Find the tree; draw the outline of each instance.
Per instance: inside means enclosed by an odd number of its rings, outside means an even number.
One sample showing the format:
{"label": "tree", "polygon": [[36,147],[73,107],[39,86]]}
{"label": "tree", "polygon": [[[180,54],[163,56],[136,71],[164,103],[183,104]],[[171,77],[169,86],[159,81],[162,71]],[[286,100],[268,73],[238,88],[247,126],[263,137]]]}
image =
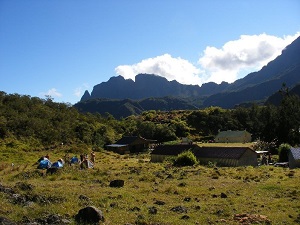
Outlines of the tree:
{"label": "tree", "polygon": [[292,145],[299,144],[300,142],[300,100],[299,96],[286,94],[284,97],[278,110],[278,119],[279,123],[277,131],[278,135],[278,139],[280,143],[288,143]]}
{"label": "tree", "polygon": [[185,151],[179,154],[175,160],[174,163],[175,166],[190,166],[194,165],[198,162],[197,159],[191,150],[187,150],[189,151]]}
{"label": "tree", "polygon": [[289,144],[281,144],[279,147],[278,151],[279,155],[279,162],[287,162],[288,160],[288,154],[291,147]]}

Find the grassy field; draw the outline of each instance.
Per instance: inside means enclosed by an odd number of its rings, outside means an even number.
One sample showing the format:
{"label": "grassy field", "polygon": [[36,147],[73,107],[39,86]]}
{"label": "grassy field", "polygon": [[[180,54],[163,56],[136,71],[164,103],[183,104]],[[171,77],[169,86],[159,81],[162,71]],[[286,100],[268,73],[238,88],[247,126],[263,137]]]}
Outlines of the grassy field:
{"label": "grassy field", "polygon": [[[40,156],[49,152],[8,152],[0,151],[0,183],[2,187],[10,188],[21,196],[26,196],[31,202],[16,202],[6,191],[0,191],[0,215],[15,221],[33,220],[50,215],[59,215],[75,224],[74,217],[81,208],[92,204],[104,212],[105,221],[101,224],[113,225],[138,224],[150,225],[209,224],[252,224],[256,222],[260,224],[300,224],[300,170],[268,166],[231,168],[227,167],[211,168],[200,165],[189,167],[174,167],[169,163],[150,163],[150,154],[128,155],[120,155],[106,151],[96,152],[96,164],[94,169],[81,170],[76,166],[65,166],[58,174],[46,175],[45,170],[37,170],[35,163]],[[118,188],[109,187],[110,180],[121,179],[125,181],[124,187]],[[65,155],[61,150],[53,150],[50,154],[51,160],[55,161]]]}

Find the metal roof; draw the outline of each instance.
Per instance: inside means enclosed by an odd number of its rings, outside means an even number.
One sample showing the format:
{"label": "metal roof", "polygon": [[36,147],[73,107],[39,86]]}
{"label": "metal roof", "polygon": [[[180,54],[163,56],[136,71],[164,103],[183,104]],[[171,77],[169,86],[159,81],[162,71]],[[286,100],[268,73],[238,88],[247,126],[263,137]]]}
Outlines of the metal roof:
{"label": "metal roof", "polygon": [[124,147],[128,145],[116,144],[112,144],[110,145],[105,145],[108,147],[114,147],[118,148],[119,147]]}
{"label": "metal roof", "polygon": [[300,148],[293,148],[293,146],[290,150],[291,153],[293,158],[296,160],[300,160]]}
{"label": "metal roof", "polygon": [[197,158],[214,158],[235,159],[240,159],[246,151],[250,151],[256,154],[251,148],[245,147],[200,147],[196,145],[160,145],[162,146],[158,146],[153,150],[151,154],[162,155],[177,155],[186,150],[187,150],[191,149],[194,154]]}

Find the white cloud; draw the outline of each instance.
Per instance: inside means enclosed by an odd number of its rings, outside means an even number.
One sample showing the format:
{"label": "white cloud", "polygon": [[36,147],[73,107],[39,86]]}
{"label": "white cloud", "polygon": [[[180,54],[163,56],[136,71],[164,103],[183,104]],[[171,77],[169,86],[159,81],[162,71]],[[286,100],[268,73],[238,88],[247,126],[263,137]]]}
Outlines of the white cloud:
{"label": "white cloud", "polygon": [[57,97],[59,98],[62,97],[62,94],[58,92],[56,88],[52,88],[50,89],[46,92],[43,92],[39,94],[42,96],[50,96],[54,98]]}
{"label": "white cloud", "polygon": [[198,65],[194,65],[189,61],[179,57],[175,58],[168,54],[142,60],[142,61],[132,65],[121,65],[115,68],[115,72],[127,79],[134,79],[136,74],[145,73],[159,75],[169,80],[176,80],[183,84],[197,84],[199,85],[212,81],[220,84],[222,81],[231,82],[246,75],[251,72],[257,71],[280,54],[282,50],[299,36],[300,32],[299,32],[294,35],[285,36],[282,38],[266,34],[254,35],[241,35],[239,39],[227,42],[219,50],[218,48],[209,46],[204,50],[203,55],[198,61]]}
{"label": "white cloud", "polygon": [[142,73],[155,74],[164,77],[169,80],[176,80],[183,84],[200,84],[203,82],[200,76],[201,70],[188,61],[179,57],[175,58],[168,54],[146,59],[136,64],[130,65],[121,65],[115,68],[117,74],[122,76],[127,79],[134,79],[136,75]]}
{"label": "white cloud", "polygon": [[239,73],[251,70],[252,72],[258,70],[270,61],[274,59],[280,54],[282,50],[300,35],[299,32],[292,36],[286,36],[282,38],[265,34],[255,35],[241,35],[239,39],[225,43],[222,48],[218,49],[218,48],[208,46],[204,51],[204,55],[199,59],[199,63],[206,72],[207,77],[208,75],[207,81],[213,81],[219,83],[222,81],[232,82],[239,78]]}
{"label": "white cloud", "polygon": [[90,86],[86,83],[85,82],[82,86],[78,87],[74,90],[74,95],[77,97],[81,97],[83,95],[84,91],[88,89],[89,87]]}

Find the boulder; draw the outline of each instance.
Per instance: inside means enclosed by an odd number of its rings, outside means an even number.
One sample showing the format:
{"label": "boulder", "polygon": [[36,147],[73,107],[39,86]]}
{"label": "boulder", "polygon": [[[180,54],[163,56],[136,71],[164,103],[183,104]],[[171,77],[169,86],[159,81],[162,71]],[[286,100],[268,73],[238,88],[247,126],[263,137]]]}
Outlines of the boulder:
{"label": "boulder", "polygon": [[0,217],[0,224],[3,225],[16,225],[18,224],[4,217]]}
{"label": "boulder", "polygon": [[114,180],[112,181],[111,181],[109,186],[112,187],[123,187],[124,185],[124,180]]}
{"label": "boulder", "polygon": [[102,211],[93,206],[90,206],[80,209],[78,213],[75,217],[75,221],[78,223],[94,224],[98,224],[100,221],[104,222],[105,220]]}
{"label": "boulder", "polygon": [[172,208],[171,207],[171,211],[181,213],[187,213],[187,211],[188,211],[186,207],[182,206],[177,206]]}

